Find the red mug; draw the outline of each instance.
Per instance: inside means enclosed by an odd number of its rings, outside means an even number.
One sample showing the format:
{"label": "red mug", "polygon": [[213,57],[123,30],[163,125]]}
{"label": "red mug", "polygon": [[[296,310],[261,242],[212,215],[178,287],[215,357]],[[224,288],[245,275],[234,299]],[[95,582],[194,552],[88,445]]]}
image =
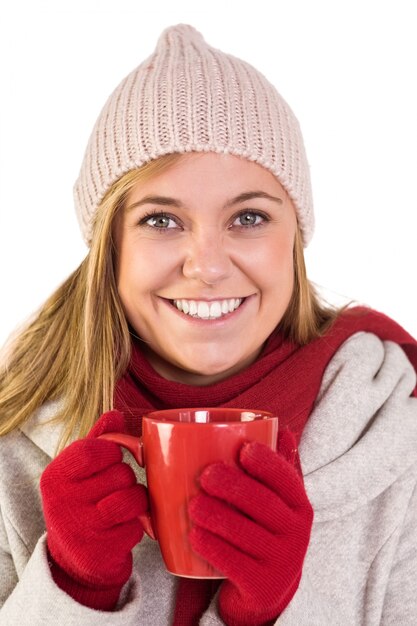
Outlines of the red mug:
{"label": "red mug", "polygon": [[119,433],[106,433],[100,437],[116,442],[129,450],[140,466],[145,467],[150,501],[150,518],[141,518],[147,533],[158,541],[167,570],[174,575],[193,578],[224,578],[224,576],[198,555],[193,552],[188,540],[188,535],[192,524],[188,515],[188,503],[199,491],[198,477],[207,465],[220,461],[236,465],[240,448],[244,442],[257,440],[276,450],[278,430],[278,417],[265,411],[228,408],[184,408],[151,412],[143,417],[141,438]]}

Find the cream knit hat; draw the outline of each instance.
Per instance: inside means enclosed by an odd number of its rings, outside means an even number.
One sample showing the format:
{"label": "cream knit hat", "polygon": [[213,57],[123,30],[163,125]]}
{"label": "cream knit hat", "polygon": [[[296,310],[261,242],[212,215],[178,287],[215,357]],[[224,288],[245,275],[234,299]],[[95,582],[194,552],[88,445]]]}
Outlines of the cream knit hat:
{"label": "cream knit hat", "polygon": [[166,29],[159,38],[155,52],[125,78],[111,95],[100,114],[88,143],[79,175],[74,188],[76,210],[85,242],[90,246],[95,212],[106,192],[123,174],[165,154],[208,151],[234,154],[258,163],[272,172],[287,191],[295,206],[305,245],[310,241],[313,232],[314,222],[309,170],[298,122],[288,105],[263,75],[247,63],[209,46],[193,27],[181,24]]}

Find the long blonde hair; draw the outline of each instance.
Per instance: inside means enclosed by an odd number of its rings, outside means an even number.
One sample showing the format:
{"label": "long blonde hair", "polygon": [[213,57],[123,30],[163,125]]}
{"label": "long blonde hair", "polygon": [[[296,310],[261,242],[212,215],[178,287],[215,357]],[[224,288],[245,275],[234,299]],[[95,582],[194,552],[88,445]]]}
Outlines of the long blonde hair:
{"label": "long blonde hair", "polygon": [[[61,449],[74,438],[85,436],[102,413],[112,408],[115,383],[126,369],[130,359],[131,341],[128,325],[118,296],[114,268],[114,248],[112,229],[116,214],[122,210],[128,193],[137,183],[145,181],[169,168],[180,158],[180,154],[168,154],[122,176],[110,189],[101,203],[94,222],[92,243],[89,253],[78,268],[48,299],[34,318],[9,346],[0,373],[0,435],[4,435],[21,425],[47,401],[60,400],[58,412],[53,422],[64,422],[60,445]],[[296,343],[305,344],[322,334],[337,315],[337,311],[321,302],[307,278],[300,232],[297,230],[294,248],[294,288],[291,301],[280,324],[281,330]]]}

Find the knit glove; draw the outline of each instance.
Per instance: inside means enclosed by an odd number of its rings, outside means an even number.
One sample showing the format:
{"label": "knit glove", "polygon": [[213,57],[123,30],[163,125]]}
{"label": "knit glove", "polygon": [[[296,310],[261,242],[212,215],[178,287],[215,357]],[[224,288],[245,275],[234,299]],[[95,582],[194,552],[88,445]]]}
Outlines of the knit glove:
{"label": "knit glove", "polygon": [[313,517],[313,510],[306,494],[300,472],[296,469],[299,465],[295,439],[289,431],[283,431],[280,435],[279,449],[276,453],[263,444],[255,442],[243,444],[239,458],[240,467],[219,463],[209,465],[200,476],[201,492],[190,502],[190,516],[195,525],[190,532],[190,541],[194,550],[228,578],[220,587],[218,602],[220,616],[228,626],[258,626],[268,624],[275,620],[288,604],[296,592],[301,576],[302,567],[309,541]]}
{"label": "knit glove", "polygon": [[41,477],[40,485],[52,575],[57,585],[82,605],[101,610],[113,610],[117,602],[121,589],[132,573],[132,548],[142,539],[143,529],[138,517],[148,509],[147,491],[144,486],[137,484],[134,472],[130,466],[122,462],[122,451],[116,443],[96,438],[101,434],[112,431],[124,432],[124,416],[119,411],[111,411],[102,415],[85,439],[76,441],[63,450],[47,467]]}

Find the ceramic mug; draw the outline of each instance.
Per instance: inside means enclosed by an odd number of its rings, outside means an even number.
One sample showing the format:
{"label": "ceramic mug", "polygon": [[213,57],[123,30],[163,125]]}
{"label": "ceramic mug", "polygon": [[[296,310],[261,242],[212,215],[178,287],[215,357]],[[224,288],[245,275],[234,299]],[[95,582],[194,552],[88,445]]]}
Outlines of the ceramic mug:
{"label": "ceramic mug", "polygon": [[143,417],[141,438],[119,433],[106,433],[100,437],[118,443],[130,451],[140,466],[145,467],[150,501],[150,517],[141,518],[147,533],[158,540],[167,571],[175,575],[193,578],[223,578],[222,574],[214,569],[209,563],[193,552],[188,540],[188,534],[192,525],[188,515],[188,503],[199,491],[198,478],[206,466],[219,461],[236,464],[240,448],[244,442],[256,440],[276,450],[279,418],[268,412],[255,410],[251,411],[233,408],[183,408],[151,412]]}

